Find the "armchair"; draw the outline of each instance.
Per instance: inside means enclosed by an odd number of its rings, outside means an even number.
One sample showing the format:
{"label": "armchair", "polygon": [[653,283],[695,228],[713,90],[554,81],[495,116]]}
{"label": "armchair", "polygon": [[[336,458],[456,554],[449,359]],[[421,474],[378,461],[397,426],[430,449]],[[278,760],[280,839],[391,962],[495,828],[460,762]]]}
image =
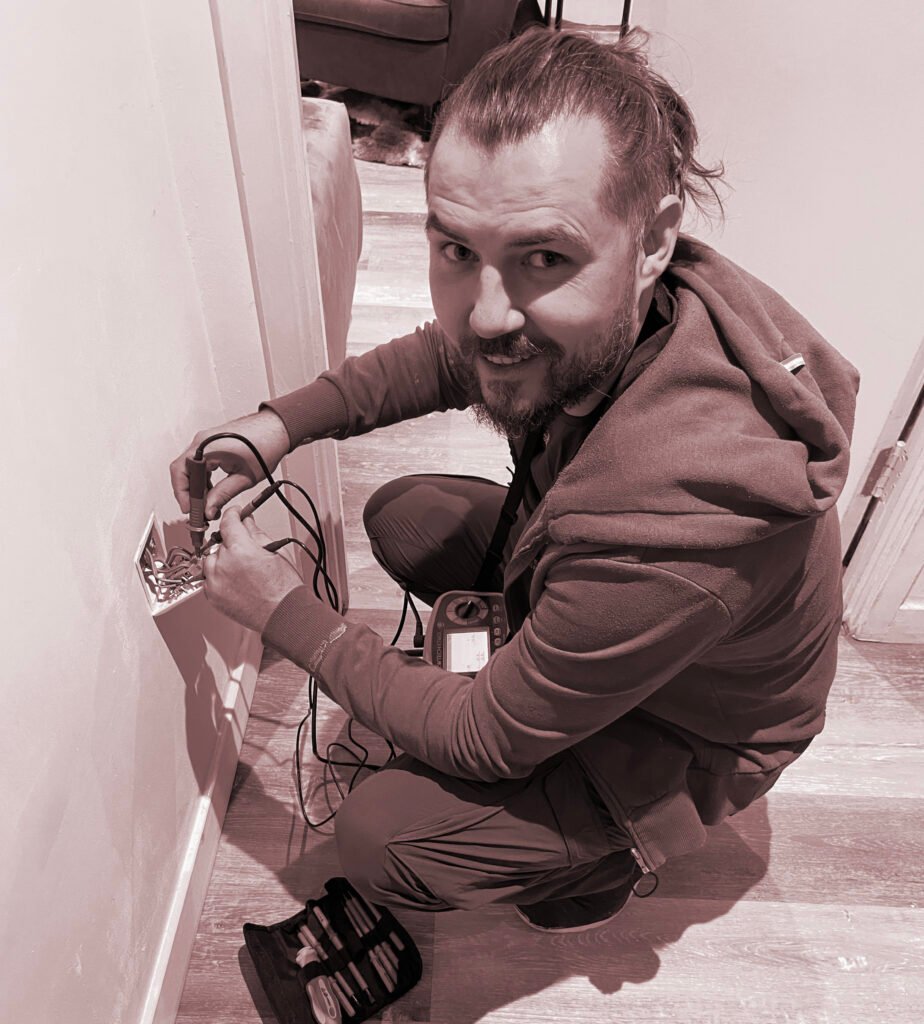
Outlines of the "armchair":
{"label": "armchair", "polygon": [[314,79],[387,98],[431,107],[441,100],[486,51],[510,37],[519,0],[293,0],[299,66],[302,79]]}

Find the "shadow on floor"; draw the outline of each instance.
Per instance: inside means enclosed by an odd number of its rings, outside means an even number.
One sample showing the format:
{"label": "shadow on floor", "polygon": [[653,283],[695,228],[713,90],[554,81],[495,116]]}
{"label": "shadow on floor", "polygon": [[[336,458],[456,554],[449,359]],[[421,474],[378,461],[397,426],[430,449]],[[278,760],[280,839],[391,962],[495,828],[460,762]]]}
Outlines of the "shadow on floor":
{"label": "shadow on floor", "polygon": [[[528,928],[509,907],[499,906],[480,912],[454,912],[436,915],[396,910],[396,914],[417,941],[425,966],[422,982],[391,1009],[389,1020],[474,1024],[493,1011],[549,989],[573,977],[585,977],[602,994],[618,993],[625,985],[645,982],[657,975],[661,962],[660,951],[678,941],[689,928],[723,917],[767,874],[771,833],[765,797],[738,816],[710,830],[709,842],[700,850],[662,866],[657,893],[647,899],[633,899],[616,921],[598,930],[570,935],[544,935]],[[293,780],[290,767],[241,764],[224,838],[271,868],[297,903],[321,892],[327,879],[341,873],[332,834],[332,821],[319,832],[309,831],[288,796],[285,803],[274,795]],[[240,970],[262,1021],[274,1020],[245,948],[239,951]],[[345,721],[340,717],[319,730],[319,746],[346,739]],[[268,836],[274,836],[275,856],[267,864]],[[317,764],[307,768],[316,779]],[[432,988],[438,974],[439,992]]]}

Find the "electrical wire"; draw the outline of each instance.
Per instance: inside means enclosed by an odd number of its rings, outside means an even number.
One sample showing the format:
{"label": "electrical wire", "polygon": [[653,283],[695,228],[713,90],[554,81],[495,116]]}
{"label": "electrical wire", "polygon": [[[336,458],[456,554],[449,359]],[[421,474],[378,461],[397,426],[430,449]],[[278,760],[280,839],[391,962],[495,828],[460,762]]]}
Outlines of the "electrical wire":
{"label": "electrical wire", "polygon": [[[276,481],[271,472],[262,454],[252,441],[243,435],[232,432],[220,432],[204,439],[197,448],[195,455],[196,460],[203,460],[206,446],[214,441],[224,439],[235,439],[244,444],[255,457],[267,481],[275,491],[275,495],[295,518],[312,537],[318,545],[318,557],[311,556],[316,565],[315,582],[315,591],[317,595],[317,578],[323,574],[331,605],[335,610],[340,611],[339,600],[335,587],[326,570],[326,549],[321,532],[320,518],[314,503],[305,490],[292,481]],[[284,483],[295,488],[307,499],[314,517],[317,529],[313,528],[281,491],[280,486]]]}
{"label": "electrical wire", "polygon": [[[169,605],[180,597],[194,593],[201,578],[193,575],[192,568],[188,561],[176,561],[184,557],[180,552],[186,550],[173,548],[168,556],[168,562],[163,562],[156,558],[151,550],[143,552],[141,569],[155,602],[162,605]],[[192,552],[186,552],[187,558],[192,558]],[[169,564],[172,559],[174,564]]]}
{"label": "electrical wire", "polygon": [[278,481],[278,486],[290,486],[300,493],[309,504],[317,527],[316,531],[302,521],[303,524],[315,541],[318,547],[318,557],[315,563],[316,567],[313,582],[315,594],[320,598],[318,591],[318,581],[319,575],[323,575],[329,603],[339,611],[340,600],[335,585],[326,570],[327,550],[321,530],[319,513],[312,499],[306,490],[296,482],[286,479]]}
{"label": "electrical wire", "polygon": [[[304,726],[311,719],[310,737],[313,756],[323,767],[320,785],[329,793],[328,781],[332,781],[342,801],[346,796],[335,771],[336,768],[353,768],[346,792],[352,792],[360,773],[364,770],[379,771],[398,756],[394,746],[386,737],[389,755],[382,765],[370,764],[370,751],[353,734],[354,718],[347,718],[347,738],[362,754],[339,741],[329,742],[324,756],[318,751],[317,716],[319,684],[313,673],[308,673],[308,709],[296,728],[294,759],[296,793],[301,814],[311,829],[320,828],[335,817],[338,809],[329,807],[332,812],[320,821],[312,821],[306,804],[301,751]],[[275,480],[262,455],[250,439],[233,432],[222,432],[203,439],[196,451],[196,459],[203,460],[205,447],[214,441],[227,438],[240,441],[252,452],[274,494],[306,531],[317,548],[314,552],[298,538],[287,538],[284,544],[291,543],[302,549],[315,566],[312,582],[313,593],[320,600],[326,600],[335,611],[341,611],[339,594],[327,568],[327,551],[317,507],[308,492],[299,484],[287,479]],[[424,632],[420,616],[409,593],[405,590],[400,623],[391,644],[396,646],[404,627],[408,608],[412,611],[416,624],[413,649],[408,654],[417,655],[423,652]],[[282,486],[291,487],[303,497],[311,510],[315,525],[310,524],[282,492]],[[332,755],[338,747],[350,760],[337,759]],[[320,581],[324,583],[324,597],[321,593]],[[173,549],[172,554],[178,550],[190,555],[185,549]]]}

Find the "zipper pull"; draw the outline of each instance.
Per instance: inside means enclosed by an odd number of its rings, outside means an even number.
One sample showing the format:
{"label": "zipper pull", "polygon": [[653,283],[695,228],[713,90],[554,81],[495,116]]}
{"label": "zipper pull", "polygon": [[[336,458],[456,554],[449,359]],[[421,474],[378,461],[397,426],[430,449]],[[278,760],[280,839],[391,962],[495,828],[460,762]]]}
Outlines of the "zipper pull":
{"label": "zipper pull", "polygon": [[651,871],[644,861],[638,849],[634,847],[631,847],[630,852],[644,874],[647,874]]}

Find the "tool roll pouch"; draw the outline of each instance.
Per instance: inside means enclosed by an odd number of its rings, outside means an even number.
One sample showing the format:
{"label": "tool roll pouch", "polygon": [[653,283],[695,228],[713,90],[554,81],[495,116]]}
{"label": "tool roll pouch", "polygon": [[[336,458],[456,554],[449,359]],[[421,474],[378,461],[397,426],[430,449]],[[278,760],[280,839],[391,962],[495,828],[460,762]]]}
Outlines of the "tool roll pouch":
{"label": "tool roll pouch", "polygon": [[[325,883],[326,893],[317,899],[307,899],[304,910],[286,920],[267,926],[248,923],[243,925],[244,940],[261,983],[279,1024],[334,1024],[337,1020],[355,1024],[376,1014],[411,989],[422,977],[422,959],[411,937],[387,909],[365,902],[345,878],[335,877]],[[306,927],[311,939],[303,938]]]}

